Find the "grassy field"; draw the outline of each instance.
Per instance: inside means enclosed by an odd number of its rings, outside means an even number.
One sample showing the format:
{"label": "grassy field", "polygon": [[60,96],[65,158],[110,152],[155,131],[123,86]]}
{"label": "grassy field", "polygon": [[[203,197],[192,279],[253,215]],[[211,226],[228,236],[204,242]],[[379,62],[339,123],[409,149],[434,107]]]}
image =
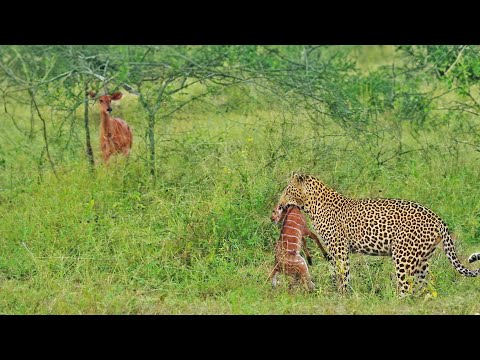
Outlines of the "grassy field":
{"label": "grassy field", "polygon": [[[352,256],[352,293],[346,297],[339,296],[331,279],[332,272],[313,242],[309,243],[314,263],[310,270],[317,289],[309,295],[301,288],[289,289],[284,278],[281,286],[274,290],[267,281],[274,262],[273,248],[280,231],[268,218],[292,171],[300,171],[314,175],[345,195],[353,197],[393,197],[418,201],[441,216],[458,237],[456,245],[462,264],[472,252],[480,251],[480,152],[451,140],[455,135],[452,125],[443,124],[434,130],[412,130],[406,125],[377,139],[373,151],[365,145],[365,139],[355,139],[327,118],[311,119],[301,113],[284,112],[277,101],[268,101],[248,89],[241,91],[232,89],[204,102],[194,103],[157,125],[157,180],[153,181],[146,166],[145,119],[134,96],[126,96],[113,113],[132,124],[135,136],[132,154],[128,161],[118,157],[107,169],[101,164],[98,148],[98,111],[96,105],[91,107],[93,142],[97,162],[95,174],[90,172],[84,154],[81,112],[60,134],[52,133],[51,149],[58,176],[54,175],[48,163],[39,161],[43,144],[40,136],[28,141],[7,116],[2,115],[0,141],[0,313],[6,314],[480,314],[480,278],[463,278],[449,263],[442,249],[438,249],[432,259],[427,294],[402,300],[396,298],[393,265],[389,257]],[[26,132],[30,125],[27,113],[19,107],[10,111]],[[396,139],[400,132],[403,147],[409,151],[389,159],[398,145]],[[395,118],[386,116],[375,125],[396,126]]]}

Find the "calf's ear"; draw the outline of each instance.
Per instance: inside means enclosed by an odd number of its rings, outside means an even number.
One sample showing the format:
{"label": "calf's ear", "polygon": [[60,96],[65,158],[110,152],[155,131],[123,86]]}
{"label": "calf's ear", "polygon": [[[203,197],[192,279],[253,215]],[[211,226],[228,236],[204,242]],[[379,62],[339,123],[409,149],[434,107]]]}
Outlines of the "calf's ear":
{"label": "calf's ear", "polygon": [[116,92],[112,94],[111,97],[112,100],[118,100],[122,98],[123,94],[120,92]]}

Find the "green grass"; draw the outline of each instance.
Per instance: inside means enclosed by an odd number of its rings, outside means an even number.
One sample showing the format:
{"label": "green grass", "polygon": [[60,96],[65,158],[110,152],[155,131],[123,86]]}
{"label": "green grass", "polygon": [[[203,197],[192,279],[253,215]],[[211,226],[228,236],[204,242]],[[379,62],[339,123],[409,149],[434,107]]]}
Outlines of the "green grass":
{"label": "green grass", "polygon": [[[127,97],[116,111],[132,125],[136,137],[130,160],[118,159],[108,168],[98,163],[94,174],[89,172],[84,154],[81,112],[71,124],[71,139],[62,134],[50,145],[59,178],[54,176],[47,161],[40,156],[43,146],[41,135],[27,141],[8,118],[2,118],[0,185],[0,313],[7,314],[471,314],[480,313],[480,278],[463,278],[453,269],[440,248],[431,259],[431,273],[427,295],[400,300],[396,297],[393,265],[389,257],[352,256],[352,292],[346,297],[339,296],[332,281],[332,272],[313,243],[308,244],[315,261],[310,270],[318,289],[310,295],[301,288],[289,289],[283,276],[281,286],[274,290],[267,281],[274,260],[273,248],[280,232],[269,220],[270,213],[292,171],[299,170],[316,176],[345,195],[355,197],[393,197],[418,201],[440,215],[457,235],[457,249],[463,264],[472,252],[480,251],[480,227],[479,152],[448,140],[457,135],[446,124],[432,131],[415,132],[405,125],[402,140],[405,149],[416,149],[420,138],[424,147],[380,164],[376,160],[377,150],[384,160],[391,156],[398,145],[390,132],[370,152],[365,139],[348,137],[343,129],[328,119],[320,119],[322,127],[300,114],[291,115],[282,111],[277,102],[248,97],[231,89],[207,103],[193,104],[157,126],[157,181],[152,181],[146,165],[145,120],[134,98]],[[100,159],[98,148],[98,114],[92,106],[92,134],[96,160]],[[29,117],[17,108],[18,122],[28,128]],[[385,125],[394,124],[393,116],[379,120]],[[55,119],[51,119],[51,137],[55,134]]]}

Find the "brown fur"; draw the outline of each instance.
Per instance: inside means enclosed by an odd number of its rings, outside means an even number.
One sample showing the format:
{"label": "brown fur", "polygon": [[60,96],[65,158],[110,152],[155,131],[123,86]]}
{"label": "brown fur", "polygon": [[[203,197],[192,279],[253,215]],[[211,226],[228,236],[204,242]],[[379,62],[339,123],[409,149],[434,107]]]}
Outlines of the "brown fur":
{"label": "brown fur", "polygon": [[[123,119],[117,118],[113,118],[110,116],[111,106],[111,101],[119,100],[122,96],[122,92],[117,92],[111,95],[105,95],[98,97],[98,101],[100,110],[101,121],[100,134],[100,145],[104,162],[108,163],[109,158],[116,153],[121,153],[127,157],[132,147],[133,139],[132,131],[128,124]],[[91,92],[88,94],[93,98],[95,97],[95,93]]]}
{"label": "brown fur", "polygon": [[310,292],[315,288],[310,276],[307,264],[304,259],[300,254],[300,250],[303,246],[309,264],[312,265],[310,254],[309,254],[305,238],[307,236],[316,241],[324,256],[329,260],[329,256],[320,242],[317,236],[308,229],[305,217],[298,207],[292,206],[285,210],[276,206],[272,213],[271,220],[277,223],[282,223],[281,235],[275,246],[275,264],[274,269],[270,277],[273,286],[276,286],[276,280],[278,273],[282,273],[294,276],[297,281],[301,279]]}

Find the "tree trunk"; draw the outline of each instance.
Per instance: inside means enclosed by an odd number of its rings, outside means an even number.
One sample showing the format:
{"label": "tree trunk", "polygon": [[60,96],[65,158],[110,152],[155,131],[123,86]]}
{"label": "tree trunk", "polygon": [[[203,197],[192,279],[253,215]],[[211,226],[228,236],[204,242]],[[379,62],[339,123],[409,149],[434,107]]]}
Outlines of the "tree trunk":
{"label": "tree trunk", "polygon": [[95,165],[93,152],[90,139],[89,121],[88,100],[88,85],[86,81],[85,83],[85,87],[84,112],[84,122],[85,126],[86,142],[86,151],[87,157],[90,165],[90,169],[93,173],[94,169],[94,165]]}
{"label": "tree trunk", "polygon": [[41,121],[43,125],[42,129],[45,146],[44,148],[53,172],[56,178],[58,179],[58,176],[56,171],[55,166],[50,154],[49,147],[46,122],[41,113],[36,101],[35,96],[35,95],[32,89],[28,89],[28,91],[34,106],[36,110],[37,114]]}
{"label": "tree trunk", "polygon": [[150,157],[149,162],[150,168],[150,172],[154,179],[155,179],[155,140],[154,135],[155,117],[155,113],[151,112],[149,114],[149,122],[148,131],[149,143]]}

